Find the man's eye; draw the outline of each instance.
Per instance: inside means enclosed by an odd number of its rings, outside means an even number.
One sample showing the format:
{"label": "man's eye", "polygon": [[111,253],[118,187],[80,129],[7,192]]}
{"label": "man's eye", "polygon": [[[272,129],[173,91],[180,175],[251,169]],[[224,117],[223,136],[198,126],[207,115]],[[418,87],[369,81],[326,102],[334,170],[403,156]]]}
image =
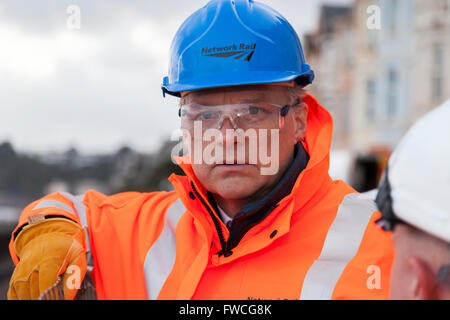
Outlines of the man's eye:
{"label": "man's eye", "polygon": [[261,108],[257,107],[250,107],[249,110],[249,114],[252,115],[257,115],[263,112],[263,110]]}
{"label": "man's eye", "polygon": [[199,118],[202,120],[209,120],[213,118],[214,117],[214,113],[212,112],[202,112],[199,114]]}

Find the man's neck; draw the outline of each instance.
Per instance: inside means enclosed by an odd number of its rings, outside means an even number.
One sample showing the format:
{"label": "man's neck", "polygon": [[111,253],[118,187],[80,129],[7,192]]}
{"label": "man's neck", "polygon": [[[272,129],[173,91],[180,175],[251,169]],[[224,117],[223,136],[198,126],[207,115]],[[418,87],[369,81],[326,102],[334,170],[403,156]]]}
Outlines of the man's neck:
{"label": "man's neck", "polygon": [[213,196],[216,202],[220,207],[230,218],[234,218],[237,213],[246,205],[252,202],[245,199],[225,199],[217,195],[213,194]]}

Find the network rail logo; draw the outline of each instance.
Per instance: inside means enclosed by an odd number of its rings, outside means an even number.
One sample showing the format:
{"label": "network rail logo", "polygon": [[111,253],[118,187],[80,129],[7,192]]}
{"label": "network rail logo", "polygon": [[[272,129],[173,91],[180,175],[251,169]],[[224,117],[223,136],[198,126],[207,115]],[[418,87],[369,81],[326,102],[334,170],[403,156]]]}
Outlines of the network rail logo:
{"label": "network rail logo", "polygon": [[226,58],[233,58],[237,60],[241,60],[250,61],[255,51],[256,47],[256,43],[251,44],[242,43],[238,44],[234,44],[226,46],[216,47],[217,46],[212,47],[208,47],[202,48],[201,55],[211,57]]}

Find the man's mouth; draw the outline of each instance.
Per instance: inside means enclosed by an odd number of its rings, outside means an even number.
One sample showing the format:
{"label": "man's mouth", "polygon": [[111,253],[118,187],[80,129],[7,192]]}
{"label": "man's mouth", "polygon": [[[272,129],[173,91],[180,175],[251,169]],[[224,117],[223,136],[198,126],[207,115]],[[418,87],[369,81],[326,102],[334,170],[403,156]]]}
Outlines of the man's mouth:
{"label": "man's mouth", "polygon": [[235,163],[228,163],[216,164],[215,167],[229,169],[242,168],[246,167],[251,166],[251,164],[245,163],[233,162]]}
{"label": "man's mouth", "polygon": [[233,161],[229,161],[221,163],[217,163],[216,165],[222,165],[226,166],[231,165],[249,165],[249,164],[246,160],[245,162],[241,161],[235,160]]}

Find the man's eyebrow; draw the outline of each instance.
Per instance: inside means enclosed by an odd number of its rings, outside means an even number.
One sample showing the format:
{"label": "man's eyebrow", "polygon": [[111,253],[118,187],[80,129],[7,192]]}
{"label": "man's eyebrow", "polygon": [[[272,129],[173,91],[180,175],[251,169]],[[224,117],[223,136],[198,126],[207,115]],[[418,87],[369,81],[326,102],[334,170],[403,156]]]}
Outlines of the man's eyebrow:
{"label": "man's eyebrow", "polygon": [[[235,101],[237,102],[235,103],[254,103],[267,101],[267,95],[263,93],[255,93],[253,95],[249,95],[248,97],[237,98]],[[203,105],[209,105],[209,101],[208,97],[198,97],[198,99],[193,99],[195,100],[199,100],[195,102]],[[182,98],[179,103],[182,104],[186,101]]]}
{"label": "man's eyebrow", "polygon": [[256,96],[247,98],[244,98],[241,100],[242,99],[238,100],[244,103],[253,102],[259,102],[264,101],[266,100],[266,96],[264,95],[260,95]]}

